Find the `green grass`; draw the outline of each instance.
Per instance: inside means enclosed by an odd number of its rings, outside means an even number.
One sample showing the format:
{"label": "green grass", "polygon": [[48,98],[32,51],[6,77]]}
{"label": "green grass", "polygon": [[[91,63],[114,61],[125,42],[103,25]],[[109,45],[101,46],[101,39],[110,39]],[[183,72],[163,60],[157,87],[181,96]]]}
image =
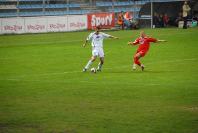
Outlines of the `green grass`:
{"label": "green grass", "polygon": [[[131,71],[132,57],[137,48],[126,45],[127,41],[133,40],[138,36],[140,31],[107,31],[107,33],[120,37],[120,40],[105,40],[104,47],[106,55],[104,68],[101,73],[93,74],[89,72],[85,73],[81,72],[91,55],[91,47],[82,48],[82,44],[89,32],[56,33],[42,34],[12,35],[4,35],[0,36],[0,133],[198,133],[198,51],[198,28],[184,30],[182,29],[169,28],[165,29],[145,29],[146,33],[157,38],[168,40],[168,43],[152,44],[149,53],[141,60],[146,66],[145,71]],[[96,66],[99,60],[92,65]]]}

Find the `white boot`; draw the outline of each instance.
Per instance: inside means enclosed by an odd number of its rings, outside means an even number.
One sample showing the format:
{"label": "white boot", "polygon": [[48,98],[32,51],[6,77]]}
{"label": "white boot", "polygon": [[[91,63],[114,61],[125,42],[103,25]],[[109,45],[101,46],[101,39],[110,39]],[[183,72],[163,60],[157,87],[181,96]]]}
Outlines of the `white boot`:
{"label": "white boot", "polygon": [[135,70],[136,70],[137,66],[138,65],[134,64],[133,65],[132,69]]}

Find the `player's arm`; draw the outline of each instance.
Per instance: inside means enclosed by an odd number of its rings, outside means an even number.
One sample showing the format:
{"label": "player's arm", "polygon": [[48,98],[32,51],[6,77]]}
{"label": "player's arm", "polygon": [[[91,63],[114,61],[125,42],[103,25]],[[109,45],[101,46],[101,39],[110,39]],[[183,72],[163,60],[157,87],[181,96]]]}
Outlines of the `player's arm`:
{"label": "player's arm", "polygon": [[153,38],[149,37],[151,38],[148,38],[149,42],[155,42],[153,43],[162,42],[166,42],[166,40],[162,40]]}
{"label": "player's arm", "polygon": [[137,39],[133,42],[131,41],[126,44],[130,45],[135,45],[139,44],[139,39]]}
{"label": "player's arm", "polygon": [[104,38],[110,38],[115,39],[119,39],[119,38],[105,33],[102,33]]}
{"label": "player's arm", "polygon": [[155,42],[168,42],[165,40],[159,40],[159,39]]}
{"label": "player's arm", "polygon": [[89,35],[86,39],[83,45],[84,48],[87,44],[88,42],[88,41],[92,39],[93,33],[89,34]]}
{"label": "player's arm", "polygon": [[87,44],[88,41],[87,38],[83,44],[83,46],[84,48]]}
{"label": "player's arm", "polygon": [[120,38],[110,35],[109,38],[118,39]]}

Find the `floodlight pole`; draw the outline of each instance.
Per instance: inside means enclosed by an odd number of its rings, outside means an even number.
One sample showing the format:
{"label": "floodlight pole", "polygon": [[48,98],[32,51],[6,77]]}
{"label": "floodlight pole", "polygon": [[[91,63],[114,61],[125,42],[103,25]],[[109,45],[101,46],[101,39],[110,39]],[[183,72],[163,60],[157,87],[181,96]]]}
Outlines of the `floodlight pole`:
{"label": "floodlight pole", "polygon": [[42,3],[43,9],[42,10],[44,14],[45,11],[45,0],[43,0]]}
{"label": "floodlight pole", "polygon": [[151,0],[151,30],[153,27],[153,1]]}
{"label": "floodlight pole", "polygon": [[[137,19],[136,16],[136,4],[135,0],[133,0],[134,5],[133,8],[133,16],[134,20]],[[138,12],[138,14],[139,14],[139,13]]]}
{"label": "floodlight pole", "polygon": [[[19,17],[19,8],[17,8],[17,12],[17,17]],[[19,6],[19,0],[17,0],[17,7]]]}
{"label": "floodlight pole", "polygon": [[69,0],[67,0],[67,15],[69,12]]}
{"label": "floodlight pole", "polygon": [[112,0],[112,11],[115,12],[114,9],[114,0]]}

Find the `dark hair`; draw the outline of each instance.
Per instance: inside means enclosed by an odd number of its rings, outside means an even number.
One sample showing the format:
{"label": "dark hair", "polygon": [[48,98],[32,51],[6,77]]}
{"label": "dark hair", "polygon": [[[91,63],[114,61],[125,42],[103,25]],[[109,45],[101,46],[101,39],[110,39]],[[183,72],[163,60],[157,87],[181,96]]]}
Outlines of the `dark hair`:
{"label": "dark hair", "polygon": [[101,26],[96,26],[96,29],[100,30],[101,28]]}

